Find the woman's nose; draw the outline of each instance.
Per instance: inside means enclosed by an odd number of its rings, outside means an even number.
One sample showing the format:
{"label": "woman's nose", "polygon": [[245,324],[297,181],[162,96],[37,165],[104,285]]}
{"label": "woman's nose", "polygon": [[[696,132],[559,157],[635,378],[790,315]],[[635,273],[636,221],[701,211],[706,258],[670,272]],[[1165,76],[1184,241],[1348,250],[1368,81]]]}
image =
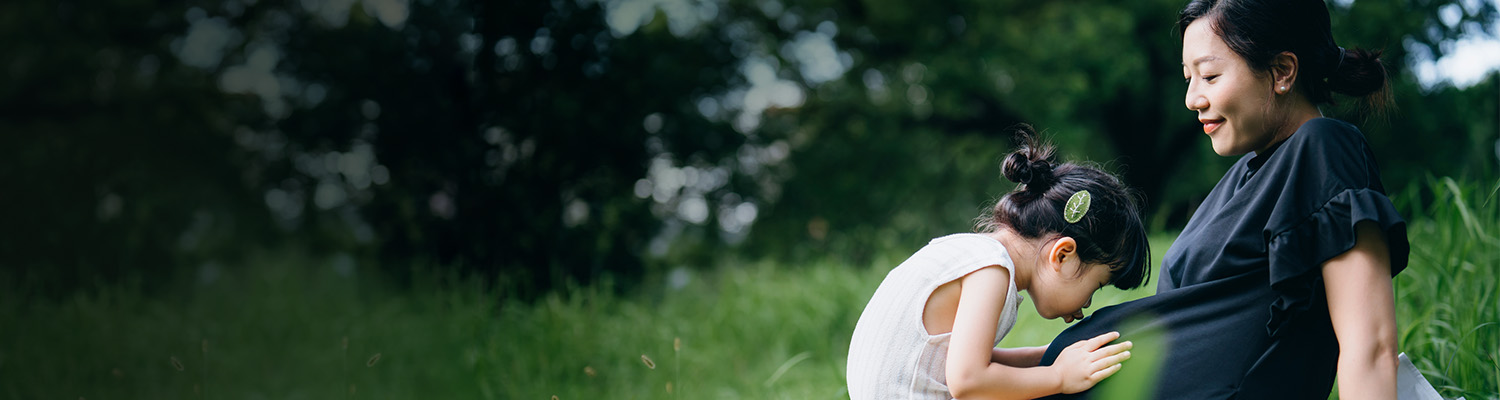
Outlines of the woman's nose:
{"label": "woman's nose", "polygon": [[1186,108],[1190,110],[1199,111],[1208,108],[1208,102],[1207,98],[1199,94],[1191,88],[1187,92],[1185,99]]}

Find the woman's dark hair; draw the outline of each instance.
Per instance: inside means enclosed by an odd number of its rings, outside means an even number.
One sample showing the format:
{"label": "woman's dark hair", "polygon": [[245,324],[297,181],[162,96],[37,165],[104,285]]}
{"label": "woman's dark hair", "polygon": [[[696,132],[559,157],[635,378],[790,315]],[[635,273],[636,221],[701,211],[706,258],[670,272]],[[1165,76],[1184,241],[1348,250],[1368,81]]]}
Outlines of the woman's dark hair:
{"label": "woman's dark hair", "polygon": [[1380,59],[1381,51],[1338,47],[1332,36],[1329,12],[1323,0],[1193,0],[1179,13],[1178,32],[1181,37],[1193,22],[1201,19],[1210,23],[1214,32],[1254,70],[1267,71],[1274,56],[1283,52],[1291,52],[1297,56],[1299,67],[1297,82],[1314,103],[1335,103],[1331,93],[1335,92],[1359,98],[1366,112],[1383,112],[1390,105],[1390,90],[1385,68]]}
{"label": "woman's dark hair", "polygon": [[[1058,163],[1054,156],[1054,147],[1041,141],[1031,126],[1022,124],[1016,131],[1022,142],[1019,148],[1005,157],[1002,168],[1006,179],[1021,184],[1000,199],[989,213],[977,222],[976,231],[992,232],[1007,228],[1028,239],[1068,236],[1077,242],[1080,262],[1111,265],[1111,284],[1121,289],[1134,289],[1149,281],[1150,262],[1149,245],[1139,213],[1135,193],[1114,176],[1095,167],[1070,163]],[[1068,223],[1064,216],[1065,203],[1076,193],[1086,190],[1090,193],[1090,205],[1081,219],[1074,223]]]}

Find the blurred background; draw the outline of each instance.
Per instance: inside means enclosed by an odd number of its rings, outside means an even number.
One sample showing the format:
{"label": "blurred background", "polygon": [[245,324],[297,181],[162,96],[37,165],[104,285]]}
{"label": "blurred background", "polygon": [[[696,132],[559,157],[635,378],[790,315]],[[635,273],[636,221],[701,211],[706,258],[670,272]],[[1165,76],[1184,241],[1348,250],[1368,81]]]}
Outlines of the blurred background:
{"label": "blurred background", "polygon": [[[1234,158],[1217,157],[1186,108],[1174,19],[1185,1],[599,0],[357,0],[91,1],[11,0],[0,4],[0,286],[4,286],[0,396],[27,398],[98,391],[133,397],[247,393],[275,397],[354,396],[360,378],[385,386],[375,397],[403,398],[439,387],[458,397],[545,398],[547,386],[589,397],[650,383],[626,398],[656,398],[686,391],[712,397],[838,397],[848,330],[883,273],[932,237],[970,230],[975,217],[1011,187],[999,174],[999,160],[1013,145],[1010,126],[1031,122],[1059,145],[1063,159],[1097,162],[1142,191],[1159,255]],[[1447,245],[1488,247],[1499,225],[1491,198],[1500,172],[1500,52],[1497,1],[1329,1],[1335,37],[1341,46],[1381,49],[1392,77],[1396,108],[1386,115],[1365,115],[1348,100],[1324,112],[1359,124],[1381,162],[1385,185],[1413,220],[1455,198],[1454,226],[1474,227]],[[818,304],[831,285],[847,285],[842,303],[766,311],[761,303],[723,303],[773,313],[824,311],[832,319],[807,323],[820,352],[755,347],[731,333],[697,341],[779,358],[738,364],[725,375],[748,380],[677,386],[599,371],[614,361],[545,362],[591,336],[525,346],[539,364],[504,364],[518,355],[492,341],[517,342],[542,326],[584,329],[556,319],[575,311],[585,327],[602,314],[648,309],[622,325],[651,322],[653,313],[689,319],[713,312],[728,290],[766,290],[764,299],[803,296]],[[1450,313],[1482,306],[1473,323],[1445,337],[1457,354],[1474,353],[1476,383],[1454,380],[1444,394],[1494,393],[1500,373],[1493,284],[1469,299],[1444,303]],[[229,373],[267,352],[314,340],[332,355],[283,354],[347,382],[316,391],[267,360],[239,375]],[[454,358],[404,365],[393,351],[424,332],[460,332],[427,348]],[[779,392],[775,385],[808,358],[832,367],[805,392]],[[693,327],[670,325],[640,338],[677,355]],[[421,319],[462,311],[476,328],[424,330],[449,323]],[[240,361],[211,358],[211,342],[239,340]],[[1495,276],[1492,252],[1455,263]],[[350,355],[354,343],[385,343],[386,351]],[[195,375],[192,359],[227,372]],[[382,365],[418,371],[349,373]],[[462,366],[470,381],[439,371]]]}

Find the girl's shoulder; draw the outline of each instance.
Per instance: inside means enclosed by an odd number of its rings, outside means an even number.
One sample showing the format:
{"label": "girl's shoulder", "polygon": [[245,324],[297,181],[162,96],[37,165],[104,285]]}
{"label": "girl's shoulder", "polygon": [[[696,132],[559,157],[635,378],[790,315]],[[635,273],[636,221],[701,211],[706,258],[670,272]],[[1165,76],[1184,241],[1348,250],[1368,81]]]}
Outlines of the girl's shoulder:
{"label": "girl's shoulder", "polygon": [[931,239],[928,246],[942,245],[984,248],[990,249],[997,248],[1004,252],[1004,248],[999,241],[989,235],[977,233],[956,233]]}
{"label": "girl's shoulder", "polygon": [[999,264],[1007,267],[1011,265],[1008,251],[998,240],[988,234],[970,233],[958,233],[932,239],[921,251],[944,254],[947,259],[960,259],[992,265]]}

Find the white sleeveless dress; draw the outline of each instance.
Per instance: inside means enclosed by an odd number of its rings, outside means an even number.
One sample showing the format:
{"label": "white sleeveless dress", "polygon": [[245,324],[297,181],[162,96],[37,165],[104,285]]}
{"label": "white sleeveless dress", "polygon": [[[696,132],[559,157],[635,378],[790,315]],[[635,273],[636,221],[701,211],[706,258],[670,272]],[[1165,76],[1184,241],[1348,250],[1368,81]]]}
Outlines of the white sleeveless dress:
{"label": "white sleeveless dress", "polygon": [[1015,323],[1021,298],[1015,285],[1013,263],[1005,248],[993,238],[979,234],[954,234],[933,240],[890,272],[876,291],[861,315],[852,336],[847,362],[847,383],[851,400],[882,399],[952,399],[946,383],[945,367],[951,332],[933,336],[927,333],[922,318],[927,299],[936,288],[987,266],[998,265],[1010,271],[1011,278],[1005,306],[999,319],[994,341],[997,345]]}

